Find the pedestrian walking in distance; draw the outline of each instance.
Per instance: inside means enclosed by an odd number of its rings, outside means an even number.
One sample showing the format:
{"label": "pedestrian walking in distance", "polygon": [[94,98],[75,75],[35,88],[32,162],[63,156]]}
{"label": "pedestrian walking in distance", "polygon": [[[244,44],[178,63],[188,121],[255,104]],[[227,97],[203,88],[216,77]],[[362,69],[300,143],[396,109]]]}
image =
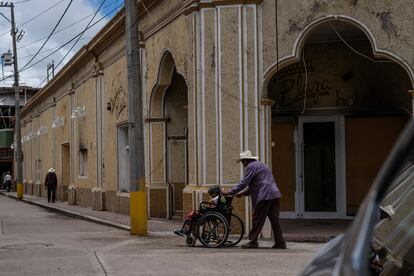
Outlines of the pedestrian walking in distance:
{"label": "pedestrian walking in distance", "polygon": [[49,202],[55,203],[55,199],[57,184],[57,177],[55,171],[55,169],[51,168],[48,170],[48,174],[46,175],[45,182],[45,188],[47,188],[48,203]]}
{"label": "pedestrian walking in distance", "polygon": [[271,223],[275,243],[272,248],[281,249],[286,249],[286,244],[283,237],[280,225],[279,218],[280,205],[279,200],[281,198],[281,194],[277,186],[273,176],[269,168],[263,163],[258,161],[258,157],[253,157],[250,151],[247,151],[240,153],[240,159],[237,161],[242,163],[246,170],[245,174],[240,183],[224,194],[236,195],[238,197],[251,195],[253,209],[253,217],[252,228],[249,234],[249,242],[243,245],[242,248],[258,248],[258,239],[265,222],[267,216]]}
{"label": "pedestrian walking in distance", "polygon": [[6,175],[4,177],[4,182],[6,186],[7,192],[10,192],[11,188],[12,181],[12,177],[9,171],[7,171]]}

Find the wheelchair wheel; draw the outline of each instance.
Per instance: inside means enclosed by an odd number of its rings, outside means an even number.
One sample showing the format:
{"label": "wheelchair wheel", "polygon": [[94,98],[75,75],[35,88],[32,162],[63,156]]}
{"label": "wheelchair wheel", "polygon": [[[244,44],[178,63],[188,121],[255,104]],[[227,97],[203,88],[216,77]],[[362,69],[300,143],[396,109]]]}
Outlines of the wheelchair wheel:
{"label": "wheelchair wheel", "polygon": [[194,237],[190,236],[189,235],[186,239],[186,245],[189,247],[194,247],[196,243],[196,239]]}
{"label": "wheelchair wheel", "polygon": [[228,234],[228,225],[227,221],[224,216],[216,212],[208,212],[201,217],[198,226],[198,238],[203,245],[204,246],[210,248],[215,248],[219,247],[224,244],[227,238]]}
{"label": "wheelchair wheel", "polygon": [[234,246],[238,244],[242,239],[244,234],[244,225],[242,221],[237,215],[231,213],[231,217],[229,221],[229,234],[227,239],[224,245],[229,246]]}

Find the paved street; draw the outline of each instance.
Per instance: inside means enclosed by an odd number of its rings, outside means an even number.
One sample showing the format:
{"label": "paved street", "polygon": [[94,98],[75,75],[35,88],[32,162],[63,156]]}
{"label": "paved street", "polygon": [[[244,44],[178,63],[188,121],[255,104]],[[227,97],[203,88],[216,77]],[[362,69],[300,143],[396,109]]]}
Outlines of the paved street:
{"label": "paved street", "polygon": [[174,236],[170,231],[151,233],[146,238],[129,236],[128,232],[109,227],[56,214],[37,207],[2,196],[0,196],[1,223],[0,242],[0,275],[161,275],[220,275],[224,274],[245,275],[297,275],[315,251],[320,248],[321,244],[298,243],[288,243],[289,249],[284,251],[269,249],[272,244],[269,240],[260,244],[266,248],[255,250],[243,250],[239,248],[207,249],[201,247],[189,248],[185,247],[183,239]]}

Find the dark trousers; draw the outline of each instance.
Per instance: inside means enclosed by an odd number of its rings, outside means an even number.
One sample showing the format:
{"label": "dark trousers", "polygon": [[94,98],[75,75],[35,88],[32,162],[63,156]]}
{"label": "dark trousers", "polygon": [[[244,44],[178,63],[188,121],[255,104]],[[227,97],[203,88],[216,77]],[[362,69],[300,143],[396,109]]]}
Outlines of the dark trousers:
{"label": "dark trousers", "polygon": [[47,188],[48,202],[53,201],[51,202],[55,202],[56,186],[52,185],[49,185]]}
{"label": "dark trousers", "polygon": [[249,234],[249,239],[254,242],[256,242],[261,232],[265,222],[267,216],[269,218],[273,232],[274,240],[276,245],[285,245],[285,243],[280,225],[279,218],[279,214],[280,206],[279,199],[274,199],[272,200],[268,200],[260,201],[255,208],[253,213],[253,217],[252,228]]}
{"label": "dark trousers", "polygon": [[11,188],[11,181],[6,181],[6,186],[7,192],[10,192]]}

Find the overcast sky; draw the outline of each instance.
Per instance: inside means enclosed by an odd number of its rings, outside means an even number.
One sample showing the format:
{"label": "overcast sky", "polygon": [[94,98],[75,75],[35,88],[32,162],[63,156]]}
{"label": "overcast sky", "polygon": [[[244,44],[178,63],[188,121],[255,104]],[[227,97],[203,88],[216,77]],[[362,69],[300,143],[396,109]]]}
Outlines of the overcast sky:
{"label": "overcast sky", "polygon": [[[20,73],[20,83],[23,84],[38,87],[46,77],[47,65],[54,60],[55,66],[59,63],[69,50],[77,39],[74,40],[60,50],[58,48],[83,31],[91,19],[103,0],[74,0],[56,30],[42,50],[31,63],[27,66],[28,68]],[[19,30],[25,30],[23,38],[18,42],[17,47],[19,70],[22,70],[27,63],[40,48],[59,20],[71,0],[15,0],[15,12],[16,24]],[[101,21],[84,33],[82,37],[61,64],[56,69],[57,73],[68,60],[102,28],[123,4],[123,0],[105,0],[103,7],[92,22]],[[10,24],[4,17],[0,15],[0,55],[10,49],[12,52],[12,42],[10,34]],[[10,8],[0,8],[0,13],[10,19]],[[0,86],[11,86],[14,80],[10,78],[0,82]],[[4,67],[4,75],[7,76],[13,73],[13,67]],[[57,50],[59,51],[42,61],[36,65],[33,65],[39,61]],[[50,7],[54,7],[40,16],[39,15]],[[39,16],[26,24],[24,23],[36,16]],[[4,78],[0,75],[0,81]]]}

